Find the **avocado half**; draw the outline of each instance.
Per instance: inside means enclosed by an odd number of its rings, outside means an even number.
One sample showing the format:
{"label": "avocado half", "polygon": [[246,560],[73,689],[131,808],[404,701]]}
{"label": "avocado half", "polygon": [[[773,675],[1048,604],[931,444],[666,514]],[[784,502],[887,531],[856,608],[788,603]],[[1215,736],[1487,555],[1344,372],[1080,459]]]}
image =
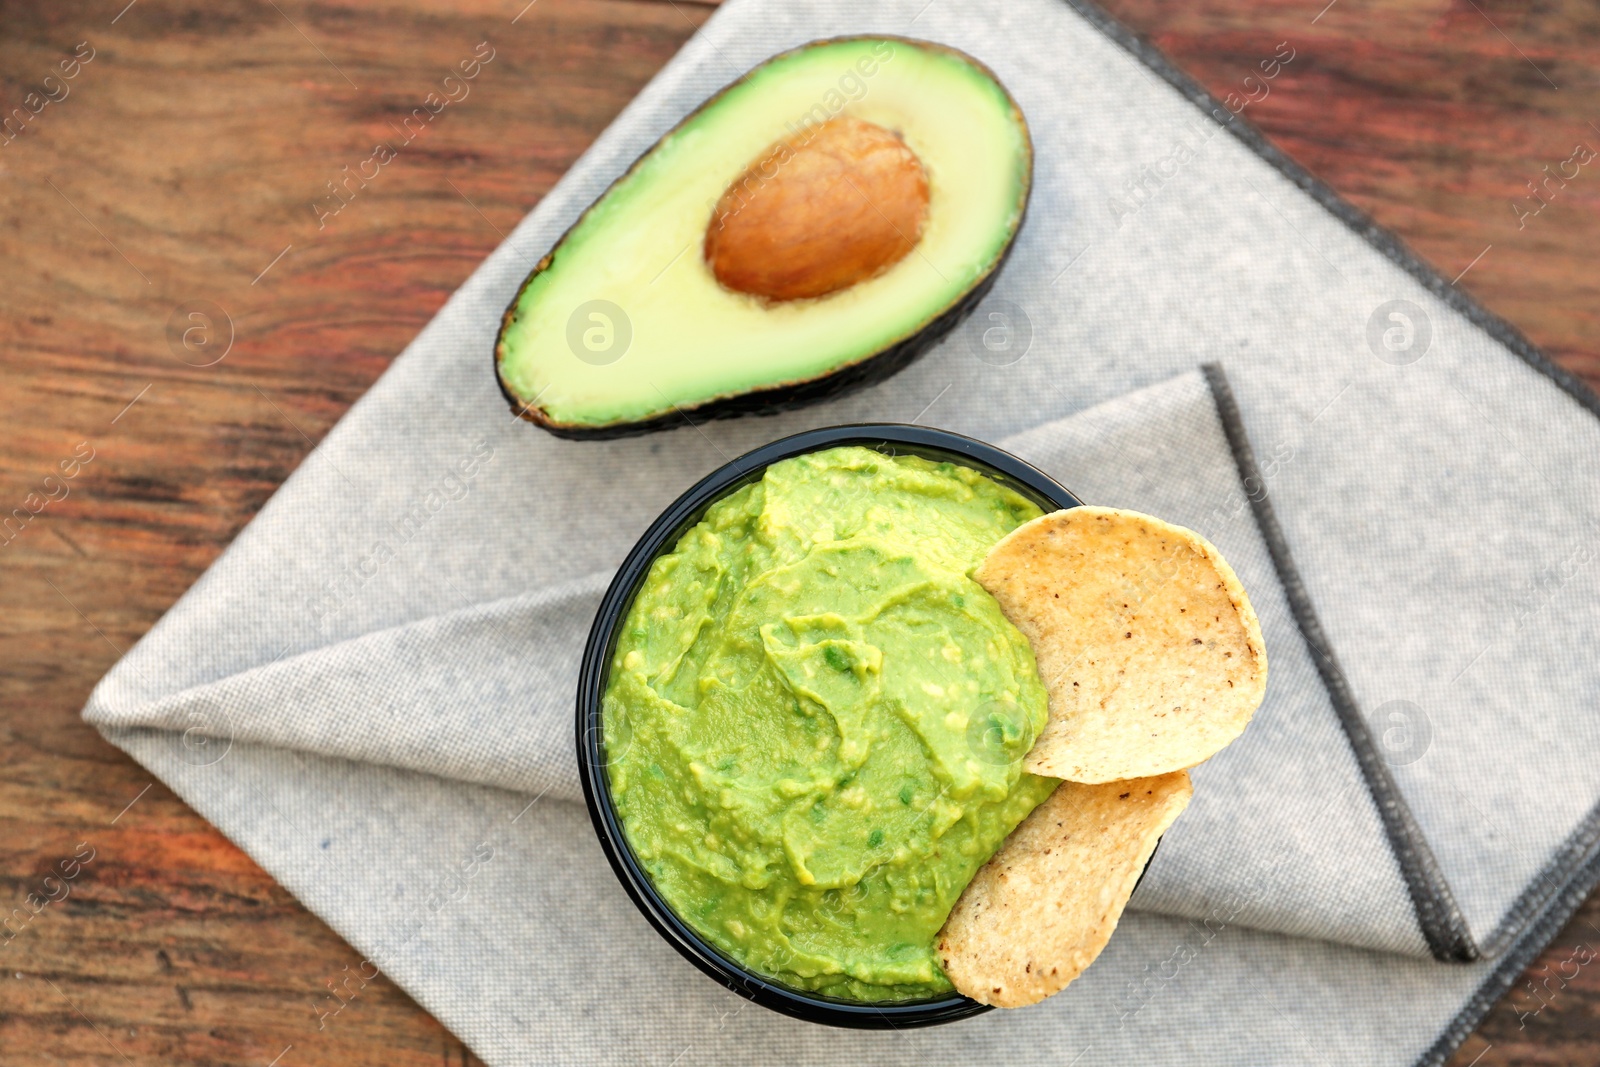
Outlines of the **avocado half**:
{"label": "avocado half", "polygon": [[[1024,220],[1032,179],[1032,148],[1026,122],[1015,102],[987,67],[954,48],[905,38],[861,36],[817,41],[771,58],[708,100],[647,151],[590,206],[530,273],[504,314],[494,353],[498,383],[517,414],[564,438],[609,438],[643,433],[692,420],[787,410],[885,379],[910,363],[958,324],[988,291]],[[749,184],[757,165],[780,181],[784,168],[765,165],[772,148],[843,116],[890,130],[913,152],[926,174],[925,220],[910,253],[873,275],[825,296],[776,301],[723,286],[706,259],[706,234],[735,183]]]}

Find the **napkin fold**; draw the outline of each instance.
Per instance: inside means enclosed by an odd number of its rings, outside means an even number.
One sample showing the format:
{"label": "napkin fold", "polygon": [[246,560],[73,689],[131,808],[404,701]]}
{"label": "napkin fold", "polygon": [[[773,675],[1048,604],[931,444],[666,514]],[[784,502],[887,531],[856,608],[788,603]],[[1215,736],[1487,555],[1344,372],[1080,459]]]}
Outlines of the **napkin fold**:
{"label": "napkin fold", "polygon": [[[1598,877],[1600,573],[1589,565],[1600,511],[1600,407],[1515,335],[1418,264],[1094,10],[1032,0],[983,14],[955,5],[731,2],[685,47],[326,438],[215,565],[96,688],[84,715],[194,805],[489,1062],[824,1061],[983,1060],[1114,1062],[1435,1062],[1447,1054]],[[1266,702],[1242,739],[1195,771],[1196,801],[1168,834],[1110,949],[1068,992],[1037,1007],[911,1035],[842,1035],[748,1008],[675,957],[631,909],[594,843],[576,785],[571,724],[576,660],[609,573],[656,512],[706,472],[757,444],[813,425],[894,420],[931,422],[997,442],[1050,472],[1087,502],[1140,509],[1199,530],[1221,548],[1253,596],[1273,663]],[[968,325],[891,382],[821,407],[613,442],[560,442],[510,418],[487,370],[498,315],[531,263],[620,170],[694,104],[764,56],[807,39],[852,32],[904,33],[957,44],[996,68],[1030,119],[1038,157],[1031,215],[1004,275]],[[1181,169],[1129,212],[1128,187],[1145,167],[1182,156]],[[997,324],[1016,342],[998,353],[990,343]]]}

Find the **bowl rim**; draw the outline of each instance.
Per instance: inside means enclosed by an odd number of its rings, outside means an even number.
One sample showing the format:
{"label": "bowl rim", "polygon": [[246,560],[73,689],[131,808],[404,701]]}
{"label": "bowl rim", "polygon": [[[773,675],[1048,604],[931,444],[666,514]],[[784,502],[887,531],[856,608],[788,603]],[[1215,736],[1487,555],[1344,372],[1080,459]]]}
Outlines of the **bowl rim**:
{"label": "bowl rim", "polygon": [[962,463],[1019,492],[1048,511],[1080,506],[1082,501],[1053,478],[1001,448],[951,431],[911,424],[863,423],[822,427],[787,436],[754,449],[718,467],[682,494],[649,525],[625,558],[601,600],[583,652],[577,690],[575,727],[578,765],[586,807],[607,860],[630,899],[661,936],[696,967],[732,991],[764,1007],[804,1021],[857,1029],[901,1029],[947,1023],[993,1009],[955,992],[930,999],[876,1004],[844,1000],[790,988],[749,970],[700,937],[660,896],[627,842],[611,799],[601,722],[601,704],[619,629],[651,565],[700,519],[712,504],[761,476],[768,466],[785,459],[833,447],[860,445],[891,455],[907,454]]}

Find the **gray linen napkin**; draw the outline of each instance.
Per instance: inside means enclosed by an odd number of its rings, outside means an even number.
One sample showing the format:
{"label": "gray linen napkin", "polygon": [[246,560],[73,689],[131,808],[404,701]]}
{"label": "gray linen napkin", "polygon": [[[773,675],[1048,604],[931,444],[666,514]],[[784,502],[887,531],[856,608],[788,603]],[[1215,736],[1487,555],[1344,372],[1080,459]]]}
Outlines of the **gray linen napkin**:
{"label": "gray linen napkin", "polygon": [[[96,689],[85,716],[147,765],[490,1062],[796,1062],[1007,1059],[1030,1062],[1435,1062],[1593,884],[1600,751],[1597,569],[1588,566],[1600,502],[1596,408],[1516,337],[1378,238],[1159,63],[1144,64],[1096,13],[1035,0],[981,13],[939,0],[874,7],[733,0],[663,71],[339,424],[206,575]],[[631,909],[594,844],[576,787],[570,726],[576,657],[610,570],[661,506],[725,459],[781,434],[830,422],[918,419],[999,442],[1050,471],[1087,501],[1144,509],[1203,531],[1234,563],[1259,608],[1273,664],[1268,700],[1244,738],[1196,772],[1197,800],[1168,836],[1111,948],[1069,992],[1036,1008],[905,1035],[838,1034],[749,1008],[680,961]],[[971,324],[892,382],[822,407],[608,443],[560,442],[510,418],[487,370],[498,315],[531,263],[621,169],[705,95],[773,51],[819,36],[870,30],[956,43],[993,66],[1029,115],[1038,154],[1035,200],[1011,264]]]}

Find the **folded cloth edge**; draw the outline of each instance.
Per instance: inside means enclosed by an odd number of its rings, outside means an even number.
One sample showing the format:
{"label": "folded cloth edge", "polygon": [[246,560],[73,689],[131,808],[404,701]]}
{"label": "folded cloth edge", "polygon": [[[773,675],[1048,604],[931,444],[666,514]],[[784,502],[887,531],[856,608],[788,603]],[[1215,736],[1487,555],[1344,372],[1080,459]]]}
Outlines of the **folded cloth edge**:
{"label": "folded cloth edge", "polygon": [[[1328,188],[1284,156],[1247,122],[1226,122],[1235,136],[1278,169],[1334,215],[1457,310],[1561,388],[1580,405],[1600,417],[1600,400],[1577,378],[1556,365],[1526,341],[1516,329],[1472,301],[1417,258],[1398,239],[1379,228]],[[1519,955],[1528,945],[1556,932],[1552,917],[1578,889],[1577,875],[1593,880],[1596,864],[1589,858],[1600,830],[1600,812],[1593,811],[1488,938],[1483,941],[1483,951],[1510,944]],[[1067,0],[1077,12],[1202,107],[1217,101],[1088,0]],[[1456,959],[1469,959],[1458,953],[1475,948],[1457,941],[1448,908],[1436,917],[1440,944]],[[1480,1005],[1470,1003],[1460,1019],[1478,1019],[1504,986]],[[1472,1028],[1469,1020],[1440,1056],[1440,1060]],[[1431,886],[1424,870],[1419,885],[1426,891]],[[1508,986],[1518,968],[1512,968],[1505,982]],[[1512,965],[1510,956],[1495,974]],[[1526,954],[1531,959],[1538,946]],[[1417,901],[1421,920],[1422,901]]]}
{"label": "folded cloth edge", "polygon": [[[1484,307],[1415,253],[1399,236],[1381,225],[1271,142],[1249,119],[1226,108],[1222,101],[1093,0],[1064,0],[1069,7],[1195,105],[1213,116],[1229,133],[1384,256],[1562,390],[1580,407],[1600,419],[1600,395],[1577,375],[1553,361],[1512,324]],[[1559,930],[1560,923],[1551,924],[1552,909],[1562,905],[1583,881],[1588,883],[1560,920],[1565,921],[1600,878],[1600,804],[1596,805],[1487,938],[1475,943],[1431,853],[1416,853],[1391,838],[1417,908],[1419,921],[1438,959],[1462,963],[1526,947],[1535,928],[1549,932],[1532,940],[1540,946]],[[1441,1063],[1486,1013],[1521,968],[1538,953],[1535,946],[1494,991],[1475,998],[1420,1063]],[[1387,829],[1422,840],[1391,776],[1378,761],[1376,769],[1395,805],[1373,787]],[[1343,686],[1344,700],[1330,689],[1348,733],[1352,725],[1365,737],[1365,745],[1350,737],[1365,774],[1374,753],[1366,728]],[[1262,536],[1286,549],[1280,528],[1274,537],[1262,523]],[[1230,440],[1243,430],[1234,404]],[[1323,647],[1306,634],[1321,669]],[[1511,961],[1510,956],[1484,989],[1498,982]],[[1302,583],[1295,579],[1299,600],[1309,610]],[[1334,673],[1342,678],[1335,661],[1329,661]]]}

